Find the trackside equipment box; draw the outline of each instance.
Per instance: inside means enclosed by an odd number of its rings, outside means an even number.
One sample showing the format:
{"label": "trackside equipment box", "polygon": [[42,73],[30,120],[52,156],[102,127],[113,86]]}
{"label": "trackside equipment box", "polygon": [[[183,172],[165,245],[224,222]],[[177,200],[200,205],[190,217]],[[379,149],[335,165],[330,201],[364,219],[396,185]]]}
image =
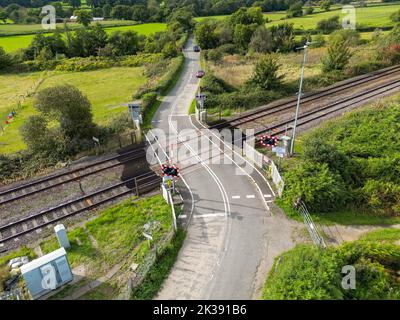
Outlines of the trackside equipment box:
{"label": "trackside equipment box", "polygon": [[67,259],[67,255],[64,248],[61,248],[21,266],[21,272],[29,291],[33,299],[36,299],[65,284],[73,279],[73,275]]}

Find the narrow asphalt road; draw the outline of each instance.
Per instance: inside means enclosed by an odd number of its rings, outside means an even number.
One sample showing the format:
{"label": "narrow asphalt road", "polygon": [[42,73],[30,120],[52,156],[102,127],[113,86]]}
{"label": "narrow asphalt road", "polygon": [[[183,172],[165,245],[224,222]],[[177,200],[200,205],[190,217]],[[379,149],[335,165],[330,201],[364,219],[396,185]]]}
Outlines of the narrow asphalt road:
{"label": "narrow asphalt road", "polygon": [[[192,51],[193,41],[191,38],[184,51],[185,65],[181,77],[174,88],[164,99],[153,120],[153,127],[164,131],[167,136],[177,138],[179,143],[172,146],[170,142],[158,144],[174,163],[181,167],[182,177],[177,186],[183,195],[185,206],[181,218],[183,223],[188,223],[187,236],[174,267],[158,295],[157,299],[252,299],[257,289],[256,279],[263,278],[265,271],[259,267],[266,264],[271,265],[274,257],[279,250],[269,250],[270,242],[276,241],[277,234],[284,238],[278,245],[284,250],[289,248],[294,244],[287,239],[292,230],[292,226],[281,224],[280,220],[271,213],[270,206],[275,195],[265,178],[238,154],[227,147],[211,132],[205,128],[192,117],[188,116],[188,110],[198,88],[199,81],[195,76],[196,71],[200,69],[199,54]],[[189,166],[185,163],[189,158],[193,163]],[[215,155],[212,162],[208,160],[211,154]],[[281,230],[273,231],[280,226]]]}

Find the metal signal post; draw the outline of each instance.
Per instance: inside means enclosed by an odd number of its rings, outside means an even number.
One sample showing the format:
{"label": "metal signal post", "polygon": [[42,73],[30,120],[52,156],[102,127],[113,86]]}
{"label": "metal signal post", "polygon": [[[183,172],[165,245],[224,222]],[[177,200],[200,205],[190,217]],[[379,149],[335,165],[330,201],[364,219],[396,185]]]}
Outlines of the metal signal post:
{"label": "metal signal post", "polygon": [[301,75],[299,89],[297,103],[295,115],[295,119],[294,121],[292,138],[290,151],[290,155],[293,155],[296,131],[298,117],[299,111],[300,103],[302,92],[304,76],[304,72],[305,66],[307,59],[307,49],[311,42],[307,41],[305,45],[297,49],[304,49],[304,54],[302,67],[301,71]]}

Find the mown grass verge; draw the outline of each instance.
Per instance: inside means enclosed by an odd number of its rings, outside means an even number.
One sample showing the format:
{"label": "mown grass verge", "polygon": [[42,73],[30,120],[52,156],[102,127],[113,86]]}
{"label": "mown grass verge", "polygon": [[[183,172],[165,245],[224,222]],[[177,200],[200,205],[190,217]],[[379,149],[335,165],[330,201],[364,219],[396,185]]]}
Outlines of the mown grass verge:
{"label": "mown grass verge", "polygon": [[194,99],[191,104],[189,108],[188,113],[189,115],[194,114],[195,114],[196,110],[196,100]]}
{"label": "mown grass verge", "polygon": [[152,127],[152,120],[154,116],[162,102],[162,101],[157,98],[148,108],[146,113],[144,114],[142,128],[144,130],[151,129]]}
{"label": "mown grass verge", "polygon": [[400,240],[400,229],[390,228],[387,229],[377,230],[369,232],[366,234],[362,236],[360,240],[372,241],[387,242],[395,242]]}
{"label": "mown grass verge", "polygon": [[170,244],[161,255],[157,258],[156,262],[150,270],[146,276],[143,282],[137,287],[135,291],[132,295],[132,299],[139,300],[149,300],[154,298],[157,294],[161,288],[164,281],[167,277],[175,262],[178,256],[181,247],[186,236],[186,231],[179,229]]}

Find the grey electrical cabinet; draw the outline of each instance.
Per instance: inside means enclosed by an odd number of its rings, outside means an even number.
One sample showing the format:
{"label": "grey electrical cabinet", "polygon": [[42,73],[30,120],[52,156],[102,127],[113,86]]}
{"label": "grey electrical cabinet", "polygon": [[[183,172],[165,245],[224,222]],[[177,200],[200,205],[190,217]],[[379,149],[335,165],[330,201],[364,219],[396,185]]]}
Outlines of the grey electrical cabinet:
{"label": "grey electrical cabinet", "polygon": [[36,299],[46,294],[73,280],[73,275],[68,261],[66,252],[64,248],[61,248],[21,266],[21,273],[24,279],[28,289],[33,299]]}

